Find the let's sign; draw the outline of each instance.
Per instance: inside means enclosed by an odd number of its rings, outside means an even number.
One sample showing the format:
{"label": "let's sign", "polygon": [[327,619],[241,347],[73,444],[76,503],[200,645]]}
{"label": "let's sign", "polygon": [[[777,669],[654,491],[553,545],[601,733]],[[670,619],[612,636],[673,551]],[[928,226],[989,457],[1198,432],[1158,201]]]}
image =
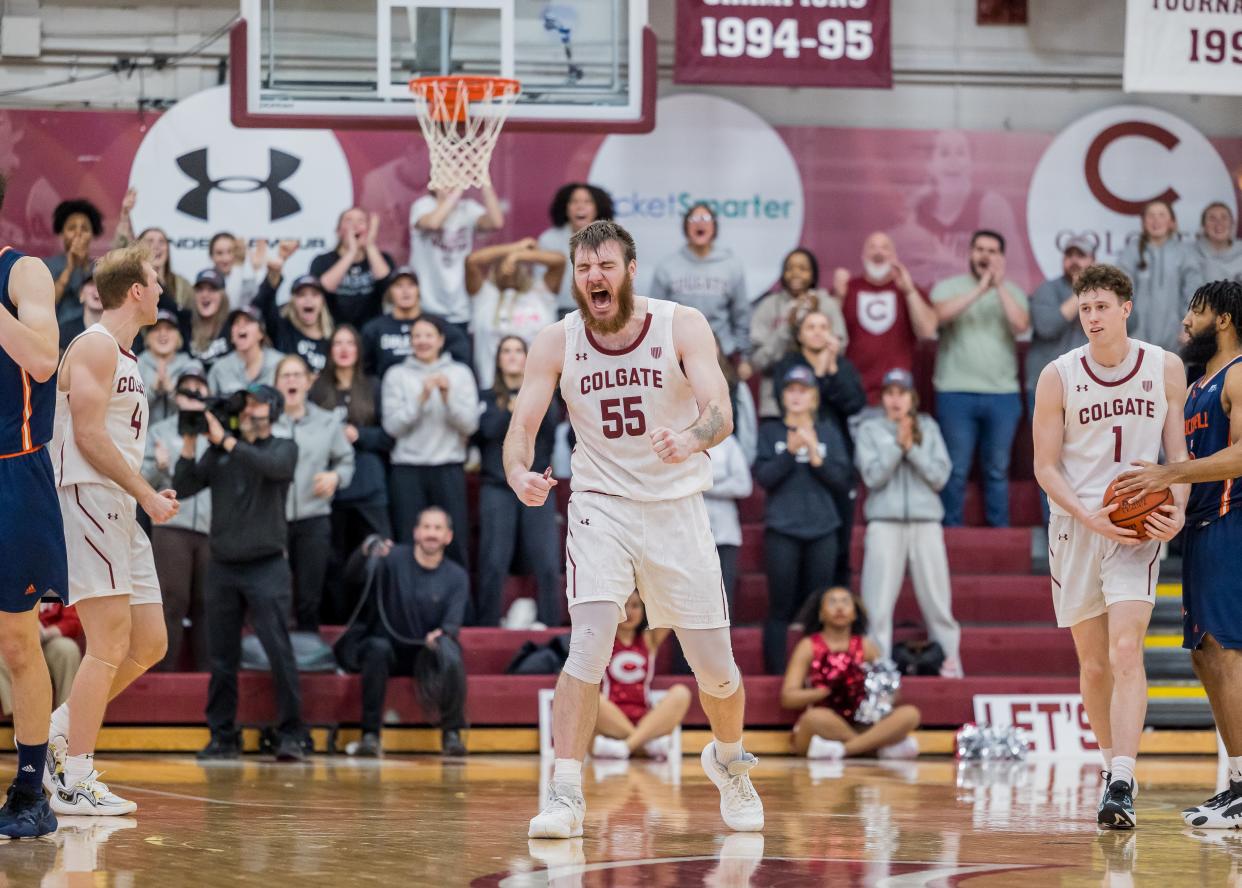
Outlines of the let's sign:
{"label": "let's sign", "polygon": [[1030,733],[1032,743],[1030,753],[1033,758],[1067,759],[1092,757],[1097,754],[1099,747],[1090,724],[1080,695],[976,695],[973,702],[976,723],[999,727],[1019,727]]}

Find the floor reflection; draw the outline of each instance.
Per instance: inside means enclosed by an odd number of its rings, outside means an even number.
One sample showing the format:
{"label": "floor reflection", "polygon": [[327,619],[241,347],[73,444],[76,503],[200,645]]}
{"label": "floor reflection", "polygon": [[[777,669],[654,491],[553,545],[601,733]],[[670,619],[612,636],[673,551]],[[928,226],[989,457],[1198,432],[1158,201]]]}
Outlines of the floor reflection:
{"label": "floor reflection", "polygon": [[764,834],[730,834],[719,819],[719,794],[701,773],[694,756],[666,764],[643,761],[589,763],[584,772],[588,802],[585,838],[566,841],[527,841],[525,823],[536,809],[551,766],[529,756],[473,756],[461,764],[428,757],[392,757],[367,764],[322,757],[304,765],[278,766],[252,762],[203,767],[184,757],[119,758],[110,764],[109,782],[141,805],[134,816],[120,819],[64,818],[59,833],[43,841],[0,844],[0,885],[143,888],[325,885],[473,886],[477,888],[684,886],[759,888],[838,885],[865,888],[981,888],[1242,886],[1242,835],[1186,829],[1178,811],[1211,795],[1218,773],[1214,759],[1141,759],[1138,831],[1131,833],[1097,832],[1093,815],[1103,788],[1097,768],[1090,762],[959,765],[949,760],[825,763],[770,757],[753,772],[768,815]]}

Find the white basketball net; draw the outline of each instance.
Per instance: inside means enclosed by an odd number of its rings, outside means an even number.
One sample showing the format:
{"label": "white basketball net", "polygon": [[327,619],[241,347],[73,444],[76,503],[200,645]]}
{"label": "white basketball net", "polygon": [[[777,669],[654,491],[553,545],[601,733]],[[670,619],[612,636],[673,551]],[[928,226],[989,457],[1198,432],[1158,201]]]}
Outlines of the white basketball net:
{"label": "white basketball net", "polygon": [[521,89],[515,81],[486,81],[475,85],[473,98],[465,80],[440,78],[412,82],[411,87],[417,116],[429,150],[430,168],[429,188],[440,190],[453,190],[490,185],[489,166],[492,154],[505,119]]}

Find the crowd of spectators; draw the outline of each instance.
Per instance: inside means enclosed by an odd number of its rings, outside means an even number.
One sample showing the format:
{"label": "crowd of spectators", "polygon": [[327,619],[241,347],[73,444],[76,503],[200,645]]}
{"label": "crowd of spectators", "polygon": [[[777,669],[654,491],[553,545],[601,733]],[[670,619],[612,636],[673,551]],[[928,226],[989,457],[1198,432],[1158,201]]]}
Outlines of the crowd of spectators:
{"label": "crowd of spectators", "polygon": [[[284,267],[299,243],[215,235],[200,269],[173,270],[167,234],[155,226],[135,233],[130,216],[141,196],[127,192],[112,243],[140,241],[148,247],[164,288],[157,321],[136,344],[152,420],[144,473],[155,486],[176,486],[184,504],[177,519],[151,532],[170,638],[164,669],[211,669],[215,753],[234,750],[238,615],[245,606],[281,673],[281,711],[286,733],[298,727],[296,676],[289,676],[288,634],[348,622],[365,596],[361,559],[379,568],[405,631],[422,639],[418,654],[402,639],[380,638],[389,627],[374,603],[364,610],[341,662],[365,675],[367,750],[378,742],[376,689],[391,671],[417,667],[436,689],[459,687],[455,632],[463,625],[502,625],[506,580],[517,566],[534,576],[536,625],[559,626],[565,618],[557,504],[524,510],[505,483],[500,452],[532,339],[573,307],[569,236],[614,211],[609,193],[588,183],[569,183],[554,195],[547,231],[509,243],[476,245],[476,238],[506,226],[496,193],[429,192],[409,207],[409,266],[378,248],[380,218],[354,206],[337,219],[337,244],[285,288]],[[1095,259],[1095,241],[1075,235],[1064,242],[1063,273],[1028,294],[1007,272],[1006,231],[978,230],[960,260],[965,273],[939,281],[914,281],[889,234],[874,232],[861,245],[860,269],[836,268],[824,282],[815,254],[801,246],[784,257],[776,287],[756,299],[711,203],[695,203],[681,217],[682,246],[653,262],[650,293],[701,310],[715,332],[734,410],[735,433],[711,452],[715,483],[707,502],[731,606],[736,594],[743,537],[738,505],[757,486],[766,491],[763,542],[768,592],[763,661],[770,674],[785,672],[787,631],[815,593],[860,579],[876,653],[890,653],[892,607],[908,568],[931,635],[945,651],[944,676],[962,676],[942,527],[963,524],[967,482],[977,456],[987,525],[1009,524],[1009,465],[1014,439],[1041,368],[1059,354],[1084,342],[1071,284]],[[1172,206],[1157,199],[1143,208],[1141,229],[1117,261],[1135,281],[1134,337],[1175,349],[1188,299],[1205,279],[1242,279],[1242,249],[1231,209],[1222,202],[1204,208],[1197,237],[1180,235]],[[49,258],[64,347],[103,312],[91,274],[91,242],[105,234],[102,214],[86,200],[58,205],[53,221],[64,251]],[[213,510],[212,498],[241,496],[218,488],[245,475],[238,462],[250,464],[285,502],[279,540],[267,529],[248,543]],[[557,466],[565,418],[554,403],[536,441],[534,470]],[[209,401],[218,416],[231,395],[236,421],[271,404],[270,413],[242,428],[190,427]],[[296,464],[288,474],[254,458],[268,437],[296,443]],[[453,564],[451,602],[413,589],[445,559]],[[866,490],[864,562],[850,563],[856,495]],[[457,748],[461,713],[443,698],[426,698],[446,719],[446,746]],[[224,459],[221,442],[232,439],[251,457]],[[477,509],[471,510],[468,477],[478,473]],[[209,565],[224,564],[219,582],[208,581]],[[258,590],[256,576],[285,590]],[[935,341],[934,375],[924,368]],[[238,565],[262,561],[258,574]]]}

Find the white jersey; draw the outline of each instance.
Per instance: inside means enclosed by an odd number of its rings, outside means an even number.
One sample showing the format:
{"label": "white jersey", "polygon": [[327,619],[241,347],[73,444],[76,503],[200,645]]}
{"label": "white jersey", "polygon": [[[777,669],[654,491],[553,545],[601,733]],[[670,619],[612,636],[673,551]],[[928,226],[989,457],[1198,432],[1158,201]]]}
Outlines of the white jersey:
{"label": "white jersey", "polygon": [[[1089,344],[1059,356],[1054,363],[1060,376],[1064,392],[1064,435],[1060,464],[1061,472],[1085,507],[1099,508],[1108,485],[1136,460],[1158,462],[1167,409],[1164,381],[1164,349],[1130,338],[1127,357],[1118,367],[1104,368],[1091,358]],[[1068,513],[1050,500],[1050,510],[1060,516]]]}
{"label": "white jersey", "polygon": [[[149,408],[136,356],[121,346],[103,324],[96,323],[73,340],[64,352],[66,356],[77,341],[85,336],[104,335],[117,347],[117,361],[111,387],[111,395],[105,417],[105,430],[131,469],[139,472],[143,460],[149,416]],[[81,452],[75,439],[72,415],[69,408],[69,393],[58,389],[51,455],[53,459],[58,488],[80,484],[100,484],[119,490],[120,486],[96,470]]]}
{"label": "white jersey", "polygon": [[711,488],[712,472],[708,456],[700,451],[679,464],[665,464],[654,452],[649,433],[661,427],[679,431],[690,427],[700,415],[694,393],[680,365],[673,339],[674,302],[649,298],[647,319],[635,342],[623,350],[609,350],[596,343],[577,310],[564,317],[565,351],[560,387],[577,440],[571,459],[571,490],[618,496],[641,502],[673,501]]}

